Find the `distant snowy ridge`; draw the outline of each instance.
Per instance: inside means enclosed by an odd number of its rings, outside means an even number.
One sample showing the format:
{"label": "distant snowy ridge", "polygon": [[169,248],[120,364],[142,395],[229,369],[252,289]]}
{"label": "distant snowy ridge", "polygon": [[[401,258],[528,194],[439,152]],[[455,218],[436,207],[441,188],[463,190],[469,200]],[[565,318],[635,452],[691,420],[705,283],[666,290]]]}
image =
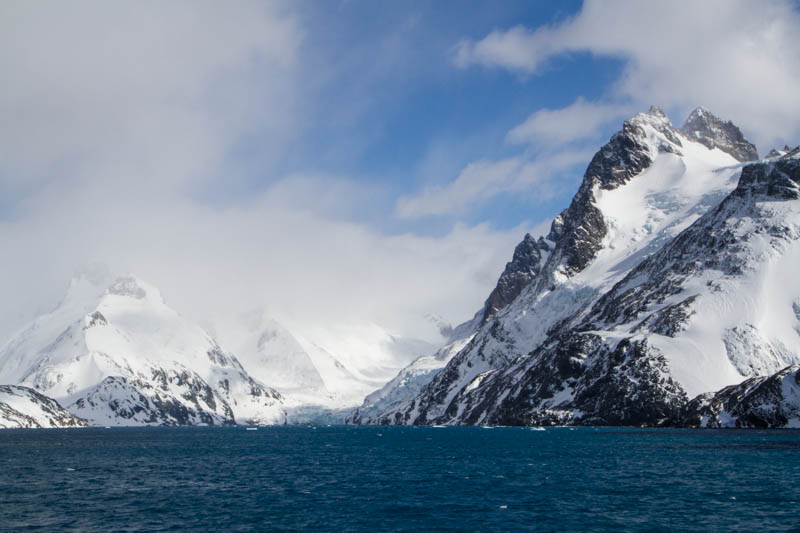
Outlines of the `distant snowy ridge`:
{"label": "distant snowy ridge", "polygon": [[[396,372],[421,355],[434,349],[432,344],[396,335],[376,324],[362,323],[338,325],[311,332],[311,337],[296,335],[260,310],[234,317],[227,346],[236,346],[232,353],[202,328],[169,307],[156,288],[133,276],[115,276],[102,267],[91,267],[73,278],[63,300],[50,312],[37,318],[0,348],[0,383],[21,384],[56,399],[73,413],[95,425],[207,425],[304,423],[310,421],[338,422],[371,391],[385,384]],[[429,326],[439,331],[450,331],[440,318],[428,318]]]}
{"label": "distant snowy ridge", "polygon": [[731,122],[724,122],[699,107],[678,130],[658,108],[633,118],[596,154],[570,207],[555,219],[548,235],[537,240],[527,235],[515,252],[513,263],[525,266],[525,275],[500,276],[515,282],[500,283],[487,302],[502,302],[498,309],[483,313],[486,319],[471,339],[441,370],[430,372],[414,397],[390,404],[379,416],[351,416],[354,423],[428,424],[678,424],[690,397],[742,382],[745,378],[768,376],[800,360],[800,284],[794,283],[800,258],[800,206],[797,150],[773,153],[761,162],[754,147]]}
{"label": "distant snowy ridge", "polygon": [[420,356],[405,367],[390,381],[381,388],[366,396],[361,406],[348,414],[344,421],[351,424],[394,423],[385,417],[396,414],[396,409],[414,398],[435,376],[450,360],[458,352],[470,341],[478,326],[482,323],[485,312],[489,305],[488,301],[486,306],[474,316],[471,320],[461,324],[454,329],[450,328],[450,337],[447,344],[431,355]]}
{"label": "distant snowy ridge", "polygon": [[26,387],[7,385],[0,385],[0,428],[48,428],[71,427],[85,427],[87,423],[66,410],[54,400],[45,396],[30,388]]}
{"label": "distant snowy ridge", "polygon": [[72,280],[66,297],[53,311],[38,318],[0,349],[0,382],[25,385],[56,399],[69,410],[93,424],[108,425],[179,424],[286,423],[286,414],[280,393],[251,377],[235,357],[221,348],[206,332],[168,307],[157,289],[131,276],[112,278],[94,274],[79,276]]}

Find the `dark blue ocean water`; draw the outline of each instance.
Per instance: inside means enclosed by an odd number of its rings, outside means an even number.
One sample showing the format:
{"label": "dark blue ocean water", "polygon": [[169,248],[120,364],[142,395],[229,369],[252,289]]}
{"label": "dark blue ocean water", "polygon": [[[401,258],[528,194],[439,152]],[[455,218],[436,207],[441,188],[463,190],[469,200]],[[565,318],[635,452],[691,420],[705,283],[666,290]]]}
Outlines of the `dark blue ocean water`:
{"label": "dark blue ocean water", "polygon": [[518,428],[277,427],[248,431],[243,428],[144,428],[0,431],[0,528],[4,531],[250,531],[311,530],[354,531],[398,530],[487,531],[512,530],[559,531],[800,531],[800,431],[734,431],[556,428],[540,431]]}

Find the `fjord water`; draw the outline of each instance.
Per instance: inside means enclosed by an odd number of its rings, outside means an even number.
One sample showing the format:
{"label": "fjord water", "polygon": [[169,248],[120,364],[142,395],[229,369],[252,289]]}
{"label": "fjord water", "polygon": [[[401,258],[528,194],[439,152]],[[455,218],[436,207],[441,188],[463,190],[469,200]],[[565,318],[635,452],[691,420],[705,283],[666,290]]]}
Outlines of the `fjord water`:
{"label": "fjord water", "polygon": [[508,530],[659,531],[800,531],[800,431],[666,430],[603,428],[548,428],[544,431],[521,428],[308,427],[262,427],[256,431],[234,428],[112,428],[0,431],[0,529],[11,531],[207,531],[328,530],[351,531],[399,530],[486,531]]}

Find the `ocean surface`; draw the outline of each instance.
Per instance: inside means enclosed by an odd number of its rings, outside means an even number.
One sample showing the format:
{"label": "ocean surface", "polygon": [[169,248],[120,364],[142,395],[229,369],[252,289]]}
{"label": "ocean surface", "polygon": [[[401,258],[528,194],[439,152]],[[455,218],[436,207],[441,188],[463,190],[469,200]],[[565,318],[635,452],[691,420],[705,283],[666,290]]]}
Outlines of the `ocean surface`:
{"label": "ocean surface", "polygon": [[548,428],[544,431],[516,428],[278,427],[249,430],[237,428],[141,428],[37,430],[0,430],[0,530],[7,531],[392,531],[800,531],[800,431],[674,430],[587,428]]}

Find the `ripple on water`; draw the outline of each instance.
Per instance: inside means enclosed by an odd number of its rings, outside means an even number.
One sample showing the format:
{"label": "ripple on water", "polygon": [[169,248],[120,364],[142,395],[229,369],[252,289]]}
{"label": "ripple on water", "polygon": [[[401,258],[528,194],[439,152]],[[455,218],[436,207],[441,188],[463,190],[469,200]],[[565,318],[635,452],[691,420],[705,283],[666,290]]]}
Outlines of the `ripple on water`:
{"label": "ripple on water", "polygon": [[423,428],[293,427],[262,427],[252,433],[236,428],[137,428],[62,430],[3,430],[0,439],[0,529],[11,531],[122,531],[207,530],[246,531],[314,529],[356,531],[393,530],[576,530],[785,531],[797,527],[796,509],[800,496],[800,431],[692,431],[586,428],[533,431],[516,428]]}

